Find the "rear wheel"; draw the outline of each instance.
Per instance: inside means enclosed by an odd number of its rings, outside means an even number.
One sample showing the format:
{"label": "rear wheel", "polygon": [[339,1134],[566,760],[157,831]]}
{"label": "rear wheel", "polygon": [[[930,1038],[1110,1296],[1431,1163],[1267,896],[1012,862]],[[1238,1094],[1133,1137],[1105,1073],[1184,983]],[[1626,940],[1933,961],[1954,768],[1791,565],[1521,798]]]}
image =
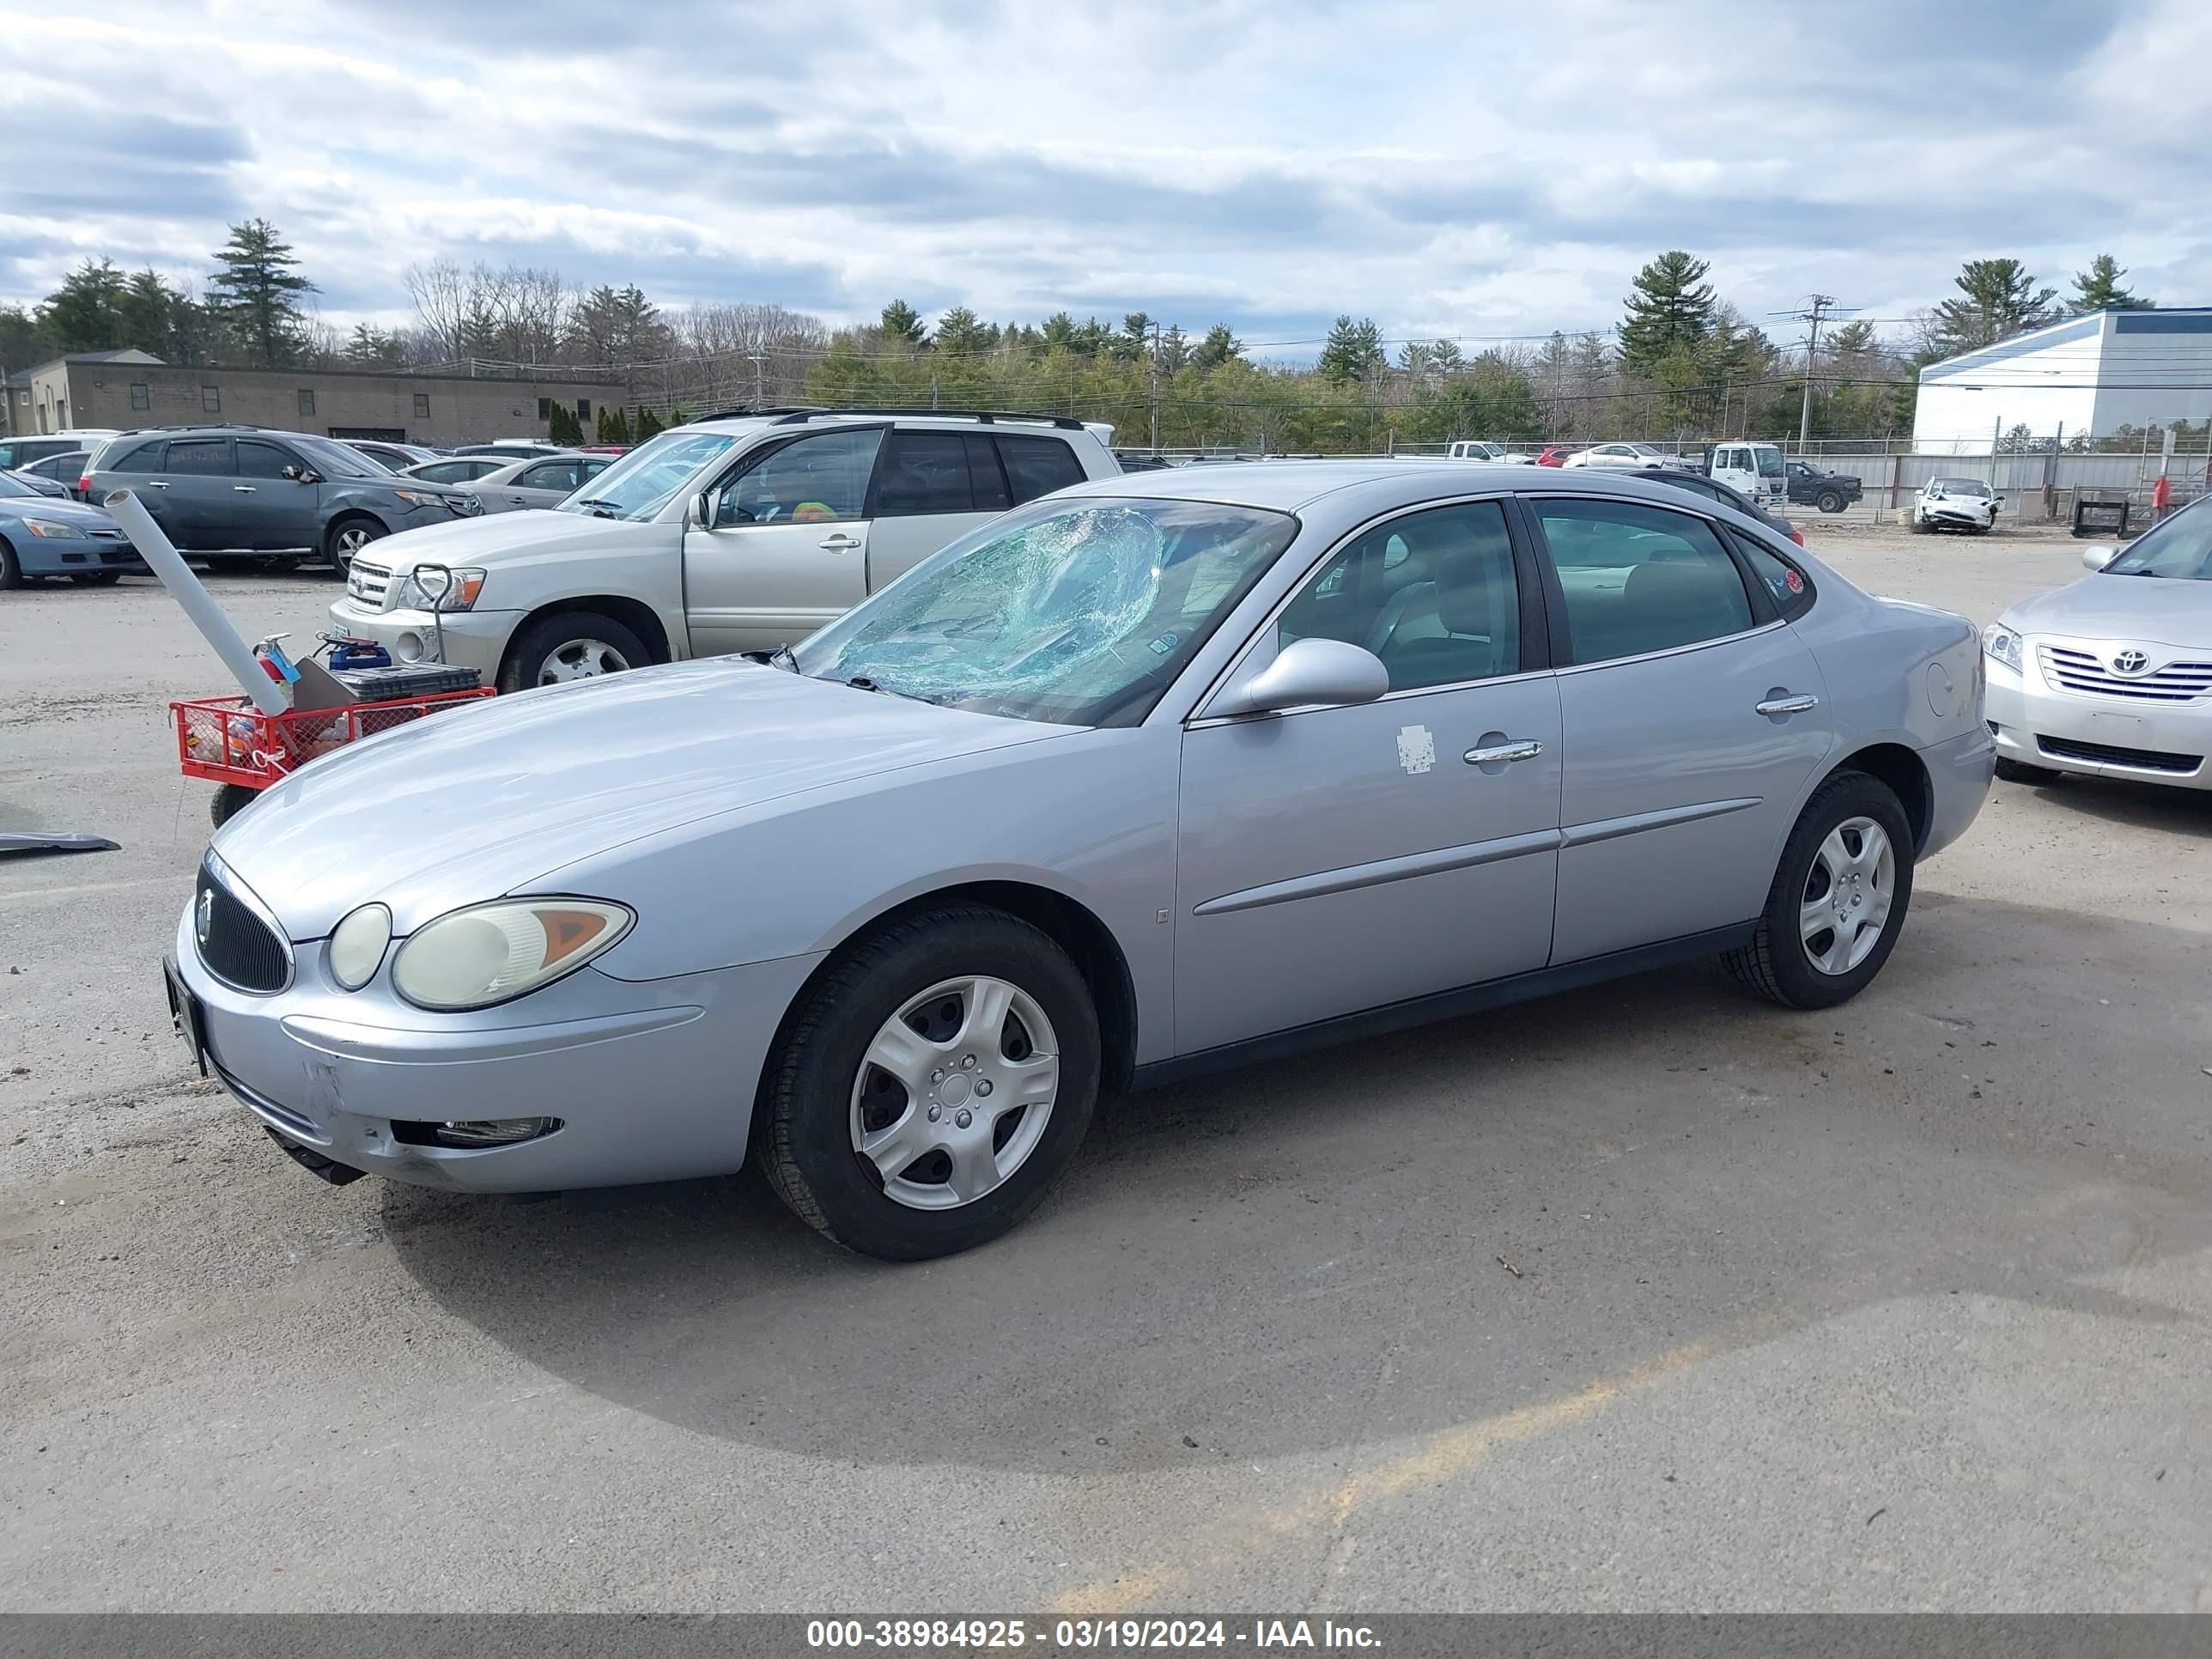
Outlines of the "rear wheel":
{"label": "rear wheel", "polygon": [[1886,784],[1863,773],[1845,771],[1826,781],[1810,799],[1786,844],[1752,944],[1723,956],[1733,975],[1754,994],[1786,1006],[1808,1010],[1834,1006],[1856,995],[1879,972],[1893,948],[1909,906],[1912,879],[1912,843],[1909,823],[1896,795]]}
{"label": "rear wheel", "polygon": [[258,792],[240,784],[223,784],[210,799],[210,809],[212,825],[219,829],[240,811],[252,802]]}
{"label": "rear wheel", "polygon": [[3,538],[0,538],[0,590],[15,590],[22,587],[25,580],[16,556],[10,544]]}
{"label": "rear wheel", "polygon": [[1817,497],[1815,504],[1819,511],[1826,514],[1840,514],[1845,507],[1844,498],[1838,490],[1827,489],[1820,492]]}
{"label": "rear wheel", "polygon": [[580,611],[561,612],[538,619],[524,628],[510,648],[499,676],[499,690],[506,693],[611,674],[651,664],[654,658],[633,630],[602,613]]}
{"label": "rear wheel", "polygon": [[755,1145],[771,1185],[801,1218],[846,1248],[888,1261],[916,1261],[973,1248],[1007,1231],[1040,1203],[1074,1158],[1093,1114],[1101,1066],[1097,1012],[1080,972],[1051,938],[1022,921],[988,908],[955,905],[893,924],[847,951],[811,988],[788,1020],[764,1082],[754,1125]]}

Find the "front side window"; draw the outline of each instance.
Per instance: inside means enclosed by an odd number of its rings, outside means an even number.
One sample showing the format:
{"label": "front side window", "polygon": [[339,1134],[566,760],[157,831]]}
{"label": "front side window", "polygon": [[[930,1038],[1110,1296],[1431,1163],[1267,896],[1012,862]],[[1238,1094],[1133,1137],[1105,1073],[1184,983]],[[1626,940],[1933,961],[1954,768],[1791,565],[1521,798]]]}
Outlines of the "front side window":
{"label": "front side window", "polygon": [[1784,461],[1779,451],[1769,448],[1754,451],[1758,462],[1758,471],[1762,477],[1782,477],[1784,473]]}
{"label": "front side window", "polygon": [[2104,574],[2212,581],[2212,510],[2194,503],[2143,534],[2102,570]]}
{"label": "front side window", "polygon": [[884,435],[882,428],[831,431],[800,439],[775,450],[747,467],[722,492],[716,522],[718,527],[767,524],[843,522],[860,519],[877,453]]}
{"label": "front side window", "polygon": [[1041,436],[1000,435],[995,441],[1012,489],[1012,504],[1018,506],[1057,490],[1084,482],[1085,474],[1069,445],[1062,440]]}
{"label": "front side window", "polygon": [[1073,726],[1133,725],[1143,720],[1218,624],[1297,534],[1297,520],[1279,512],[1197,501],[1103,498],[1038,504],[978,526],[797,647],[799,672],[995,715]]}
{"label": "front side window", "polygon": [[1392,691],[1421,689],[1514,674],[1521,666],[1518,585],[1503,506],[1491,500],[1413,514],[1365,532],[1328,561],[1285,609],[1278,624],[1279,647],[1308,636],[1333,638],[1370,650],[1385,663]]}
{"label": "front side window", "polygon": [[229,476],[233,471],[229,440],[181,440],[170,441],[163,470],[168,473],[197,476]]}
{"label": "front side window", "polygon": [[386,469],[344,444],[336,441],[305,435],[295,441],[312,468],[322,476],[373,479],[390,476]]}
{"label": "front side window", "polygon": [[1563,592],[1574,663],[1583,664],[1644,654],[1747,631],[1753,624],[1749,598],[1741,574],[1710,524],[1686,514],[1628,502],[1532,500]]}
{"label": "front side window", "polygon": [[275,445],[264,441],[240,439],[236,444],[237,471],[243,477],[274,479],[283,478],[285,467],[299,465],[289,453]]}

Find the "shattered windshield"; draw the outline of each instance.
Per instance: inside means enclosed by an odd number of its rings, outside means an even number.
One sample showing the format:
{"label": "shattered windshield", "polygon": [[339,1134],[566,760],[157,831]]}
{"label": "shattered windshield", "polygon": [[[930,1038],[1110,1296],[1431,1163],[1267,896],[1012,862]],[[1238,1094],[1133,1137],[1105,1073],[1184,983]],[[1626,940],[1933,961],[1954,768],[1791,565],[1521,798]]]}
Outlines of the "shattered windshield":
{"label": "shattered windshield", "polygon": [[677,430],[659,434],[625,455],[596,477],[589,480],[555,510],[637,521],[650,519],[735,443],[735,438],[720,433]]}
{"label": "shattered windshield", "polygon": [[1074,726],[1131,725],[1141,720],[1218,623],[1295,537],[1298,521],[1275,511],[1187,501],[1091,498],[1044,501],[981,527],[924,562],[876,596],[804,642],[794,654],[799,672],[993,714]]}

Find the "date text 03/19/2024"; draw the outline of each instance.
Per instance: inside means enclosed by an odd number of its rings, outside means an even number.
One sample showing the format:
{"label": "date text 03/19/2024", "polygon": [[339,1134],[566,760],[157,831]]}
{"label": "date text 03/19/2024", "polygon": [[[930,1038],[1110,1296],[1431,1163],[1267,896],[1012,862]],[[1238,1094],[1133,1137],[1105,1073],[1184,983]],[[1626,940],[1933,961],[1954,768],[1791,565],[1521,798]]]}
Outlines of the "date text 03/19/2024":
{"label": "date text 03/19/2024", "polygon": [[1086,1619],[1028,1620],[1017,1617],[979,1619],[813,1620],[806,1626],[807,1645],[817,1650],[923,1650],[1042,1648],[1058,1650],[1214,1649],[1237,1647],[1259,1652],[1320,1649],[1375,1650],[1381,1644],[1370,1626],[1302,1619],[1256,1619],[1236,1626],[1220,1619]]}

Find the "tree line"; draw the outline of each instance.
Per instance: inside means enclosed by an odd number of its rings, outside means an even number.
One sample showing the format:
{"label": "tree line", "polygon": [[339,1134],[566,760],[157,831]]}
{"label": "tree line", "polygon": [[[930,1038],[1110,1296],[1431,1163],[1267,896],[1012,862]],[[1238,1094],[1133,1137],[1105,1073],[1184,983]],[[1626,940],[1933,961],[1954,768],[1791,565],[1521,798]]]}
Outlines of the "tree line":
{"label": "tree line", "polygon": [[[1061,311],[1036,321],[990,322],[963,305],[929,319],[896,298],[871,324],[841,328],[774,304],[656,305],[637,284],[574,285],[555,269],[429,259],[403,273],[413,319],[397,329],[361,324],[343,335],[309,308],[317,289],[276,228],[258,217],[232,227],[200,289],[88,258],[37,307],[0,307],[0,363],[15,367],[68,353],[136,346],[169,362],[401,370],[611,371],[628,379],[631,409],[602,407],[592,438],[629,442],[690,410],[781,403],[1025,408],[1114,422],[1123,445],[1322,451],[1429,444],[1470,435],[1509,441],[1795,436],[1803,419],[1814,436],[1874,436],[1909,431],[1919,367],[2075,313],[2154,303],[2124,287],[2125,270],[2105,253],[2076,276],[2065,301],[2013,258],[1968,259],[1954,281],[1957,293],[1885,337],[1865,319],[1838,319],[1809,355],[1802,342],[1777,341],[1716,291],[1706,262],[1681,249],[1664,251],[1637,271],[1615,328],[1492,343],[1472,353],[1453,338],[1387,340],[1375,319],[1339,315],[1310,364],[1259,361],[1225,323],[1195,330],[1134,311],[1116,324]],[[585,441],[581,423],[562,410],[562,435]]]}

